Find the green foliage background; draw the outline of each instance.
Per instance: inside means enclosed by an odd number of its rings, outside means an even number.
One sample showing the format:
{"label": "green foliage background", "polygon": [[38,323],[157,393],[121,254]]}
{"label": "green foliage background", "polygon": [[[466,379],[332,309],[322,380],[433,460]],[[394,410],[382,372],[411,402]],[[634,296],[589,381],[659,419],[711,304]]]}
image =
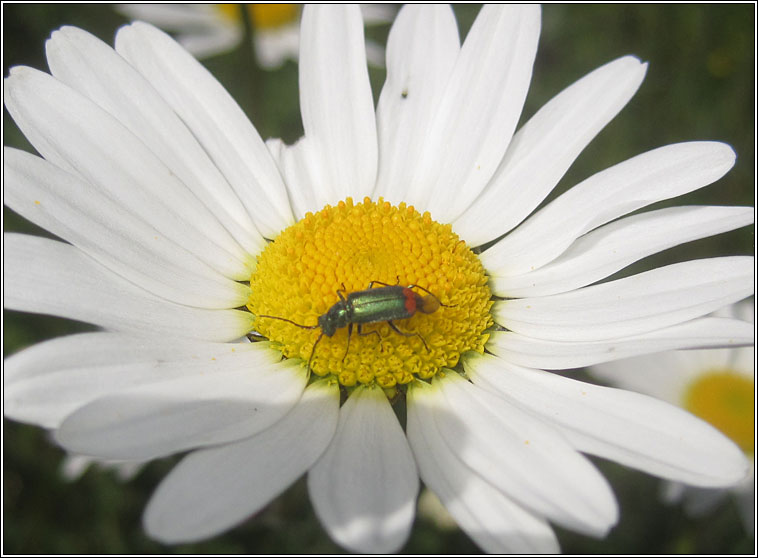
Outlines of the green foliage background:
{"label": "green foliage background", "polygon": [[[691,140],[719,140],[732,144],[738,155],[736,167],[718,183],[667,204],[754,205],[755,165],[755,4],[728,5],[548,5],[543,8],[543,29],[531,88],[522,122],[560,90],[600,65],[627,53],[651,62],[640,92],[579,158],[555,190],[557,194],[599,170],[640,153],[665,144]],[[73,484],[62,480],[58,471],[64,454],[52,445],[41,429],[3,421],[3,552],[16,554],[265,553],[341,553],[317,523],[302,479],[250,521],[226,534],[201,544],[165,547],[144,537],[139,516],[153,489],[175,462],[175,458],[153,462],[134,480],[124,484],[111,473],[94,468]],[[595,459],[614,488],[621,505],[621,522],[602,542],[558,529],[564,553],[754,553],[754,539],[745,535],[733,502],[726,502],[710,516],[694,520],[685,516],[679,507],[666,507],[658,502],[659,482],[648,475]],[[264,138],[276,136],[291,142],[301,135],[295,61],[271,72],[255,69],[249,47],[204,61],[247,112]],[[111,44],[116,29],[126,21],[107,5],[3,4],[4,76],[11,66],[22,64],[46,70],[44,41],[54,29],[65,24],[83,27]],[[633,266],[626,274],[689,258],[754,253],[754,228],[746,228],[669,250]],[[62,319],[4,312],[4,356],[47,338],[87,329],[85,325]],[[478,548],[461,531],[441,531],[425,518],[418,518],[404,553],[476,553]],[[4,144],[32,150],[5,111],[3,115]],[[4,208],[4,229],[46,234]],[[477,15],[477,5],[455,6],[463,36]],[[371,69],[374,96],[378,96],[385,75],[382,69]],[[385,43],[389,24],[369,29],[368,36]]]}

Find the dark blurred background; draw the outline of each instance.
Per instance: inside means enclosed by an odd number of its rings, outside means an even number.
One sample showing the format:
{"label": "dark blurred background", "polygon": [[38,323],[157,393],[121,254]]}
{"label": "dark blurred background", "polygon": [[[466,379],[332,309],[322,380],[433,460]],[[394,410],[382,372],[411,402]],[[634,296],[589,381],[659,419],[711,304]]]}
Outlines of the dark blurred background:
{"label": "dark blurred background", "polygon": [[[555,94],[596,67],[625,54],[634,54],[651,65],[639,93],[578,159],[556,189],[559,193],[595,172],[640,153],[665,144],[691,140],[721,140],[733,146],[738,156],[735,168],[716,184],[663,204],[755,205],[755,162],[755,5],[548,5],[543,8],[542,33],[532,83],[522,122]],[[129,483],[121,483],[113,472],[92,468],[77,481],[68,483],[59,475],[63,453],[48,442],[45,431],[4,420],[3,459],[4,552],[9,554],[212,553],[224,554],[341,553],[317,523],[302,479],[250,521],[224,535],[200,544],[166,547],[145,538],[139,517],[152,491],[176,460],[154,461]],[[621,521],[606,539],[599,541],[557,529],[563,552],[576,554],[719,553],[754,553],[754,541],[744,533],[735,504],[727,501],[706,518],[689,519],[679,507],[659,504],[659,480],[602,460],[595,460],[614,488],[621,507]],[[290,61],[275,71],[255,69],[251,50],[246,42],[238,50],[203,61],[244,108],[264,138],[281,137],[290,143],[302,135],[298,103],[296,62]],[[22,64],[45,70],[44,42],[53,30],[64,24],[83,27],[111,44],[116,29],[127,21],[109,5],[3,4],[3,74],[12,66]],[[636,271],[695,257],[754,253],[754,228],[747,228],[688,244],[647,259],[631,268]],[[85,325],[62,319],[4,312],[4,357],[43,339],[88,329]],[[418,517],[404,553],[477,553],[477,547],[459,530],[441,530],[428,518]],[[32,150],[4,110],[3,117],[4,144]],[[4,208],[4,230],[46,234]],[[455,6],[463,37],[478,13],[477,5]],[[384,45],[389,29],[389,24],[368,28],[367,36]],[[384,80],[384,69],[370,69],[375,99]]]}

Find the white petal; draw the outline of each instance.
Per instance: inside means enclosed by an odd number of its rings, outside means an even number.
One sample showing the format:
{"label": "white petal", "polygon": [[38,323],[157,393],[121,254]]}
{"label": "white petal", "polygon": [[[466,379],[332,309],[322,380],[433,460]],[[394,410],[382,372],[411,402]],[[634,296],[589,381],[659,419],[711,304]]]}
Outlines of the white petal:
{"label": "white petal", "polygon": [[76,482],[87,470],[90,466],[94,466],[111,471],[116,474],[120,481],[125,482],[132,480],[140,471],[144,466],[146,462],[112,461],[105,461],[99,460],[86,456],[71,454],[67,454],[60,466],[61,475],[67,482]]}
{"label": "white petal", "polygon": [[261,138],[238,105],[215,78],[166,34],[146,24],[138,22],[119,30],[116,39],[116,51],[130,62],[160,94],[185,123],[233,188],[253,219],[259,231],[267,238],[272,238],[294,221],[282,179]]}
{"label": "white petal", "polygon": [[572,445],[581,451],[607,458],[657,476],[701,486],[727,486],[743,478],[748,470],[749,463],[740,448],[712,426],[677,407],[651,397],[628,391],[597,386],[539,370],[523,368],[493,357],[473,354],[464,361],[466,370],[473,382],[553,424],[560,429]]}
{"label": "white petal", "polygon": [[242,203],[186,126],[144,78],[110,47],[85,31],[71,27],[65,27],[53,33],[46,45],[48,64],[54,76],[96,103],[122,123],[150,149],[202,202],[232,234],[248,252],[255,254],[263,248],[263,241],[253,224]]}
{"label": "white petal", "polygon": [[253,39],[255,43],[255,55],[261,67],[268,69],[274,69],[280,67],[287,59],[297,60],[299,51],[300,39],[299,22],[295,21],[284,26],[268,30],[259,28],[255,30]]}
{"label": "white petal", "polygon": [[421,479],[440,499],[462,529],[487,553],[523,553],[534,554],[559,552],[559,545],[554,533],[545,520],[535,516],[513,502],[497,489],[461,462],[440,436],[434,421],[434,407],[445,404],[437,388],[420,382],[408,387],[408,438],[419,468]]}
{"label": "white petal", "polygon": [[139,288],[105,268],[74,247],[64,243],[33,236],[4,233],[5,294],[4,307],[14,310],[54,315],[91,323],[116,331],[129,332],[139,335],[157,335],[192,338],[208,341],[229,341],[238,339],[253,329],[253,317],[251,313],[234,310],[213,310],[184,306],[161,299]]}
{"label": "white petal", "polygon": [[[733,372],[742,374],[751,379],[752,379],[754,374],[753,355],[753,347],[738,348],[713,349],[697,351],[680,351],[676,353],[679,357],[678,367],[680,371],[686,374],[687,380],[691,380],[697,375],[708,371],[729,369]],[[741,354],[746,352],[750,355],[748,367],[738,368],[735,364],[738,360]],[[715,312],[712,316],[716,316]]]}
{"label": "white petal", "polygon": [[195,27],[208,26],[218,19],[218,13],[212,5],[194,4],[120,4],[115,7],[115,10],[130,19],[144,21],[168,30],[175,31]]}
{"label": "white petal", "polygon": [[249,296],[249,287],[224,277],[179,245],[81,179],[34,155],[7,147],[4,151],[5,204],[24,217],[74,245],[106,267],[149,292],[177,303],[206,308],[235,308],[245,304]]}
{"label": "white petal", "polygon": [[242,27],[233,22],[229,25],[222,21],[221,24],[212,26],[202,30],[189,30],[189,32],[177,35],[176,39],[179,44],[196,58],[201,59],[229,52],[238,47],[242,42],[244,38],[244,33]]}
{"label": "white petal", "polygon": [[326,171],[324,167],[327,162],[320,158],[318,148],[310,138],[302,137],[293,146],[287,146],[279,141],[267,141],[269,148],[275,156],[286,182],[292,201],[293,210],[298,219],[302,219],[306,214],[323,207],[318,200],[326,199],[331,196],[328,184],[312,178],[325,175]]}
{"label": "white petal", "polygon": [[238,440],[261,432],[283,417],[299,399],[305,386],[306,374],[300,362],[293,359],[271,365],[262,363],[255,353],[234,355],[222,361],[209,361],[202,371],[176,378],[132,388],[96,399],[67,417],[56,432],[56,441],[70,451],[107,459],[147,460],[184,450]]}
{"label": "white petal", "polygon": [[530,214],[555,186],[579,154],[606,124],[622,109],[635,93],[643,80],[647,66],[634,57],[626,56],[602,66],[568,87],[543,106],[516,134],[490,183],[464,214],[453,222],[453,229],[472,246],[480,245],[509,231]]}
{"label": "white petal", "polygon": [[735,256],[690,261],[670,265],[629,277],[557,295],[510,300],[494,303],[492,310],[495,321],[513,331],[532,337],[557,341],[596,341],[642,334],[702,316],[727,304],[740,300],[754,292],[754,258],[750,256]]}
{"label": "white petal", "polygon": [[743,349],[733,350],[730,362],[731,369],[745,376],[753,376],[755,372],[755,351],[754,347],[749,349]]}
{"label": "white petal", "polygon": [[308,488],[316,514],[333,539],[339,544],[352,551],[372,553],[385,553],[397,551],[406,541],[413,521],[419,484],[415,463],[403,431],[382,390],[378,388],[360,387],[353,392],[341,409],[336,433],[328,449],[311,470],[308,477]]}
{"label": "white petal", "polygon": [[339,391],[336,384],[321,381],[312,385],[305,390],[301,399],[286,416],[256,436],[229,444],[193,452],[171,471],[154,493],[144,513],[145,530],[152,537],[166,544],[185,543],[204,539],[229,529],[260,510],[304,473],[324,451],[333,436],[336,427],[339,407]]}
{"label": "white petal", "polygon": [[428,210],[436,221],[450,222],[471,204],[492,177],[510,142],[522,109],[530,82],[540,29],[540,6],[484,5],[466,38],[428,131],[413,180],[409,185],[409,202]]}
{"label": "white petal", "polygon": [[597,173],[571,189],[532,216],[502,240],[481,254],[482,263],[489,272],[499,276],[518,275],[537,269],[559,256],[581,235],[616,218],[656,202],[684,194],[716,181],[734,165],[735,153],[728,145],[715,142],[691,142],[665,146],[645,153]]}
{"label": "white petal", "polygon": [[754,298],[749,298],[742,301],[737,304],[720,310],[715,313],[717,315],[721,315],[724,317],[732,317],[753,323],[755,323],[755,303]]}
{"label": "white petal", "polygon": [[147,338],[115,333],[95,332],[59,338],[35,345],[8,358],[4,363],[4,409],[6,416],[20,421],[33,423],[48,428],[57,428],[65,417],[80,407],[100,397],[134,387],[195,374],[213,364],[219,366],[228,359],[238,357],[256,365],[272,365],[280,360],[281,354],[268,348],[266,343],[240,344],[200,343],[196,341]]}
{"label": "white petal", "polygon": [[548,426],[540,419],[467,382],[455,373],[449,373],[442,379],[435,378],[446,401],[446,405],[437,405],[433,411],[435,423],[441,436],[449,447],[465,464],[522,506],[567,528],[595,536],[604,536],[617,520],[618,512],[615,499],[607,483],[591,463],[568,444],[557,430]]}
{"label": "white petal", "polygon": [[644,354],[655,353],[675,349],[702,348],[749,345],[753,344],[754,336],[754,329],[752,325],[742,321],[719,318],[700,318],[674,326],[639,335],[602,341],[586,342],[571,342],[549,341],[531,338],[512,332],[492,332],[486,346],[487,350],[510,362],[529,367],[557,370],[582,367]]}
{"label": "white petal", "polygon": [[390,31],[387,46],[387,75],[378,103],[376,116],[379,139],[379,170],[374,194],[396,204],[404,201],[412,203],[410,192],[418,160],[426,142],[430,126],[457,58],[460,47],[456,19],[448,5],[432,5],[408,4],[401,9]]}
{"label": "white petal", "polygon": [[517,276],[491,277],[489,284],[494,294],[508,298],[543,296],[572,290],[592,283],[609,276],[630,264],[649,255],[680,244],[738,228],[752,223],[754,219],[754,207],[723,207],[691,206],[668,208],[624,218],[599,228],[579,238],[560,256],[548,264],[532,272]]}
{"label": "white petal", "polygon": [[235,279],[244,279],[250,275],[251,257],[234,240],[213,215],[161,161],[144,143],[112,116],[88,99],[49,75],[30,68],[16,66],[4,83],[6,107],[25,135],[44,158],[67,171],[80,176],[132,213],[137,215],[221,273]]}
{"label": "white petal", "polygon": [[376,123],[366,61],[362,17],[357,5],[305,6],[301,22],[300,77],[300,104],[305,134],[322,163],[322,173],[311,177],[312,181],[321,183],[315,187],[327,194],[326,199],[317,199],[314,211],[328,203],[333,204],[350,196],[357,200],[371,194],[376,179],[377,157]]}
{"label": "white petal", "polygon": [[674,350],[621,359],[592,366],[588,370],[591,376],[600,380],[605,384],[612,385],[620,388],[647,394],[672,404],[681,405],[681,397],[691,379],[693,370],[688,370],[686,366],[687,360],[683,358],[693,354],[704,354],[730,352],[738,349],[709,349],[702,350],[678,351]]}
{"label": "white petal", "polygon": [[[644,393],[683,407],[687,389],[699,376],[718,370],[725,370],[742,375],[752,380],[754,376],[754,350],[751,343],[747,342],[752,346],[740,348],[674,351],[625,359],[594,366],[590,369],[592,375],[611,385]],[[735,367],[736,359],[744,360],[745,367]]]}

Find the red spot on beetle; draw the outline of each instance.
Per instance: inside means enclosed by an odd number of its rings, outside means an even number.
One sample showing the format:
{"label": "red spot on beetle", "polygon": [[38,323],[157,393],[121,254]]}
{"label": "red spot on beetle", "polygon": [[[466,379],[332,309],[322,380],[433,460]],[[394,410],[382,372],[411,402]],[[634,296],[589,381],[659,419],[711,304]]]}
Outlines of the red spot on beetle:
{"label": "red spot on beetle", "polygon": [[418,295],[409,288],[403,288],[403,295],[405,296],[405,300],[404,305],[406,309],[411,316],[416,313],[417,307],[417,299]]}

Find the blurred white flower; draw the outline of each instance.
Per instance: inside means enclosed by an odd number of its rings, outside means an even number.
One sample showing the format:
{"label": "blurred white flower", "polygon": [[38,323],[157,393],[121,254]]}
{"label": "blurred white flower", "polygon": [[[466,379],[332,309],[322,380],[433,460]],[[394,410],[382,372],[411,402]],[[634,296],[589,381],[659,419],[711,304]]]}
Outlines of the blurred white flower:
{"label": "blurred white flower", "polygon": [[61,465],[61,474],[67,481],[76,481],[92,466],[113,471],[120,481],[127,481],[132,479],[137,475],[144,465],[144,462],[133,462],[105,461],[87,456],[70,454],[65,457]]}
{"label": "blurred white flower", "polygon": [[[228,52],[237,48],[244,38],[244,30],[242,9],[246,11],[254,30],[254,48],[258,61],[263,68],[272,69],[279,67],[287,60],[297,60],[299,49],[299,23],[302,4],[189,4],[167,3],[161,4],[135,3],[117,5],[117,10],[128,18],[150,23],[173,34],[178,42],[197,58],[201,59]],[[361,4],[365,26],[389,23],[394,18],[397,8],[390,4]],[[369,39],[366,43],[366,53],[368,62],[376,66],[384,66],[384,47]]]}
{"label": "blurred white flower", "polygon": [[[600,364],[589,368],[592,374],[611,384],[656,397],[685,409],[714,425],[741,447],[753,464],[750,473],[735,486],[724,489],[709,489],[687,486],[681,483],[667,482],[663,491],[664,500],[671,502],[682,501],[686,511],[695,516],[701,516],[713,511],[729,494],[735,498],[747,533],[755,537],[755,471],[754,467],[755,417],[755,386],[754,382],[755,356],[754,346],[742,348],[680,351],[670,351]],[[754,324],[754,301],[750,299],[715,312],[713,316],[739,319]]]}

